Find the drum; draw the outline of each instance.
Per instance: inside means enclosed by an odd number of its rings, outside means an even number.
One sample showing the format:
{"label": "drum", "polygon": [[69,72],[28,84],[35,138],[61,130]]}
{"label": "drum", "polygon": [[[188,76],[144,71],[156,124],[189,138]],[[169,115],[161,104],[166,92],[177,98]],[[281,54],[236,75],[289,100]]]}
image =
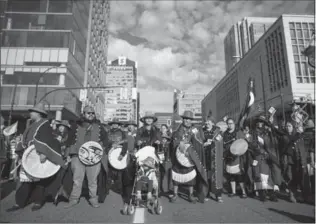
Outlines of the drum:
{"label": "drum", "polygon": [[234,141],[230,147],[230,151],[233,155],[240,156],[244,154],[248,149],[248,144],[246,140],[242,139],[238,139]]}
{"label": "drum", "polygon": [[85,143],[80,147],[78,155],[80,161],[84,164],[90,166],[94,165],[100,162],[103,156],[103,150],[102,146],[98,143],[93,141],[90,141]]}
{"label": "drum", "polygon": [[189,168],[194,166],[194,164],[189,156],[185,155],[185,153],[187,150],[191,145],[189,144],[185,144],[185,150],[180,150],[179,146],[177,147],[176,152],[176,157],[179,163],[183,166]]}
{"label": "drum", "polygon": [[113,148],[109,151],[108,159],[111,166],[116,169],[118,170],[122,170],[126,168],[127,167],[128,159],[128,154],[125,155],[122,160],[118,160],[118,159],[121,153],[122,149],[122,148],[120,145],[119,147]]}
{"label": "drum", "polygon": [[32,177],[36,178],[43,179],[50,177],[57,173],[60,168],[60,165],[57,165],[48,160],[47,160],[43,163],[41,163],[39,154],[37,152],[34,145],[32,145],[27,148],[23,154],[22,159],[22,165],[23,169],[26,173]]}

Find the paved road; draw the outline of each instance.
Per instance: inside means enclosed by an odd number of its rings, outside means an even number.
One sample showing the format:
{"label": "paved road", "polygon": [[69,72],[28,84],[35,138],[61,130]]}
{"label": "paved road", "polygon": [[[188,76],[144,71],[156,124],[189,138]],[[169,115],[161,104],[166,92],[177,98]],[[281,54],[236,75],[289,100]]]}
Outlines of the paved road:
{"label": "paved road", "polygon": [[268,202],[263,203],[254,199],[229,198],[224,196],[224,204],[219,204],[213,201],[209,201],[204,204],[191,204],[182,199],[173,204],[169,203],[166,198],[162,198],[163,210],[162,215],[153,215],[149,213],[144,209],[137,209],[133,216],[125,216],[120,214],[121,202],[120,196],[112,192],[110,194],[100,208],[91,208],[85,199],[82,199],[79,205],[70,209],[64,209],[65,203],[61,202],[57,207],[49,203],[44,206],[40,211],[32,212],[30,206],[22,210],[10,213],[5,211],[14,204],[14,191],[1,201],[1,216],[0,220],[3,222],[23,222],[34,223],[38,222],[73,223],[77,222],[114,223],[215,223],[263,223],[310,222],[314,222],[315,218],[314,213],[315,207],[310,205],[302,204],[293,204],[281,199],[278,203]]}

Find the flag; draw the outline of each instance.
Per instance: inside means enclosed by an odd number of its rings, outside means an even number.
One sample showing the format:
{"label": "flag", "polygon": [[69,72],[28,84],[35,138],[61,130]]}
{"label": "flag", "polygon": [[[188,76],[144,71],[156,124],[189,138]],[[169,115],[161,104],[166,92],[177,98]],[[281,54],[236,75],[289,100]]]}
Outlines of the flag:
{"label": "flag", "polygon": [[18,121],[13,124],[5,128],[3,131],[4,136],[5,136],[7,137],[12,135],[16,133],[17,132],[18,122]]}
{"label": "flag", "polygon": [[61,154],[61,146],[57,139],[53,137],[53,131],[48,120],[46,120],[38,127],[34,136],[34,140],[33,142],[36,149],[38,153],[44,154],[47,158],[49,160],[57,165],[59,165],[64,166],[65,164]]}
{"label": "flag", "polygon": [[249,91],[246,100],[246,102],[245,106],[241,112],[241,113],[239,117],[238,123],[238,127],[242,128],[245,121],[248,117],[248,115],[249,115],[255,100],[254,91],[254,84],[252,79],[250,79],[249,84]]}

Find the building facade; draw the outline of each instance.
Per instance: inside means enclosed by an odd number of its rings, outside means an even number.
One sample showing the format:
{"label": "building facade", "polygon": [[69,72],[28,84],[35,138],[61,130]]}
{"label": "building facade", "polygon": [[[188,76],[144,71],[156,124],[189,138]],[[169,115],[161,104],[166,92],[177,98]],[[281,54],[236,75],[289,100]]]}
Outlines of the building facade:
{"label": "building facade", "polygon": [[246,17],[232,26],[225,38],[224,41],[225,60],[226,72],[227,72],[237,63],[260,38],[276,20],[278,18],[262,17]]}
{"label": "building facade", "polygon": [[162,113],[155,113],[155,115],[157,118],[158,119],[156,123],[157,127],[159,128],[164,124],[168,126],[169,127],[171,127],[172,123],[172,119],[173,113],[166,113],[160,112]]}
{"label": "building facade", "polygon": [[[12,109],[14,119],[25,119],[29,108],[40,101],[46,105],[50,115],[59,119],[76,120],[81,113],[82,103],[79,99],[79,89],[71,90],[66,88],[77,88],[91,86],[102,81],[93,83],[91,80],[104,73],[106,64],[94,65],[89,59],[94,56],[101,59],[107,56],[107,29],[109,17],[109,2],[104,0],[78,1],[66,0],[62,1],[54,0],[23,1],[19,0],[7,0],[2,30],[1,55],[1,105],[6,117]],[[87,94],[89,104],[96,107],[96,100],[91,98],[93,94]],[[98,32],[101,28],[104,32],[103,37]],[[94,40],[93,34],[102,41]],[[56,88],[64,90],[49,92]],[[103,26],[94,24],[104,22]],[[100,65],[100,70],[93,69]],[[97,44],[102,42],[103,48]],[[98,49],[94,55],[93,50]],[[101,73],[95,72],[101,70]]]}
{"label": "building facade", "polygon": [[282,15],[276,21],[251,48],[243,57],[209,93],[202,101],[202,113],[205,117],[211,110],[217,121],[227,116],[237,119],[241,110],[245,105],[246,101],[249,79],[254,79],[255,97],[254,109],[249,116],[254,116],[266,111],[272,106],[277,109],[277,116],[279,120],[289,119],[291,114],[291,106],[288,104],[294,100],[300,103],[310,105],[305,108],[311,117],[315,117],[315,71],[308,67],[307,58],[301,53],[305,48],[308,43],[312,33],[315,28],[314,17],[306,15]]}
{"label": "building facade", "polygon": [[[194,119],[193,123],[195,124],[199,124],[202,122],[201,103],[203,99],[205,96],[205,94],[194,93],[184,92],[178,90],[174,90],[173,113],[174,117],[176,117],[181,116],[184,112],[184,111],[188,110],[192,111],[194,115]],[[174,127],[177,126],[177,122],[174,118],[172,122],[173,130],[177,129]]]}
{"label": "building facade", "polygon": [[117,59],[113,61],[108,62],[107,72],[106,77],[106,86],[113,86],[113,88],[107,88],[105,96],[105,109],[104,116],[106,121],[110,121],[114,118],[118,118],[122,122],[132,120],[136,122],[138,121],[138,106],[137,79],[137,62],[132,61],[127,58],[122,56]]}

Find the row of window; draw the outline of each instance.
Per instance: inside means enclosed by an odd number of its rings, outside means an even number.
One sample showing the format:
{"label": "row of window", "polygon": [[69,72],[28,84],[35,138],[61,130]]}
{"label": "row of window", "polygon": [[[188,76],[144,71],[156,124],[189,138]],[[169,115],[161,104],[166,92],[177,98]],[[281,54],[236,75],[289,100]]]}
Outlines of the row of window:
{"label": "row of window", "polygon": [[272,93],[281,89],[288,85],[288,79],[286,73],[285,53],[283,47],[284,43],[283,39],[283,35],[281,31],[280,26],[277,31],[276,29],[265,41],[266,50],[267,54],[267,61],[269,76],[270,88],[270,92],[273,92]]}
{"label": "row of window", "polygon": [[28,12],[60,12],[58,13],[67,12],[71,12],[72,10],[72,0],[61,0],[63,1],[49,0],[45,1],[41,0],[34,0],[30,1],[20,0],[11,0],[7,1],[7,11]]}

